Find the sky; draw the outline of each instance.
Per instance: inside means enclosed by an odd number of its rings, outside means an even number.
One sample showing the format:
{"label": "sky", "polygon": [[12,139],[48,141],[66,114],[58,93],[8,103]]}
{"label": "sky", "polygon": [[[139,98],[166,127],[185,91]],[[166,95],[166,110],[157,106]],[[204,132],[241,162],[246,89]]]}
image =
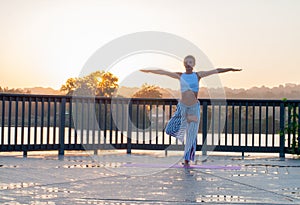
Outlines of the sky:
{"label": "sky", "polygon": [[[220,67],[229,67],[242,68],[243,72],[235,73],[228,73],[220,75],[222,85],[231,88],[245,88],[265,86],[272,87],[287,83],[299,83],[300,47],[300,0],[192,0],[188,1],[176,0],[112,0],[108,1],[100,0],[0,0],[0,87],[23,88],[40,86],[58,89],[71,77],[78,77],[87,61],[99,48],[112,41],[125,35],[145,31],[167,32],[188,40],[202,50],[213,65],[212,69]],[[139,86],[145,82],[155,84],[160,83],[164,86],[172,85],[171,80],[133,72],[129,80],[124,78],[122,70],[142,66],[138,61],[147,61],[146,65],[177,71],[184,71],[181,61],[162,56],[148,56],[145,53],[144,57],[138,56],[132,56],[116,65],[123,68],[113,73],[122,80],[121,85]],[[155,59],[159,59],[159,64],[153,63]],[[105,69],[99,65],[99,69]]]}

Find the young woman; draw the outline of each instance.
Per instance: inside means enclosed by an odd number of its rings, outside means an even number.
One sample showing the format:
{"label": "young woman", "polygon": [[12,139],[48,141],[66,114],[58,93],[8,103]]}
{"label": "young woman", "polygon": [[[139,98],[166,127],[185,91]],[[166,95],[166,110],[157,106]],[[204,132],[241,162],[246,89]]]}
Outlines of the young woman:
{"label": "young woman", "polygon": [[166,129],[172,129],[173,124],[171,123],[173,118],[180,116],[180,129],[184,128],[184,132],[179,132],[178,132],[180,136],[174,136],[180,138],[178,139],[183,139],[185,131],[186,132],[186,138],[184,154],[184,166],[189,166],[189,161],[194,161],[196,148],[196,142],[198,131],[199,124],[200,120],[200,104],[198,100],[199,83],[200,79],[214,74],[224,73],[230,71],[241,71],[241,69],[225,68],[220,68],[208,71],[192,72],[195,65],[195,59],[192,55],[187,55],[184,59],[185,72],[171,72],[159,69],[160,70],[147,70],[145,69],[139,70],[146,73],[150,73],[168,76],[172,78],[178,79],[180,82],[181,98],[177,106],[177,109],[174,115],[169,122]]}

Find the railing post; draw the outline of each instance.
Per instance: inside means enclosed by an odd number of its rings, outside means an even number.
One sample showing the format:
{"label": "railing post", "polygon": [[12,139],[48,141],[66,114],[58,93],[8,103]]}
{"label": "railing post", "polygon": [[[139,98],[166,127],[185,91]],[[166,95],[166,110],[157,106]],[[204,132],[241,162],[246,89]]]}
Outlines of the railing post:
{"label": "railing post", "polygon": [[127,154],[131,154],[131,146],[132,130],[132,101],[130,101],[128,105],[129,105],[128,110],[128,120],[127,135]]}
{"label": "railing post", "polygon": [[27,158],[28,155],[27,150],[24,150],[23,153],[23,157],[26,158]]}
{"label": "railing post", "polygon": [[202,136],[202,155],[205,156],[207,155],[207,103],[205,100],[203,103],[203,114],[202,112],[203,118],[201,119],[203,119]]}
{"label": "railing post", "polygon": [[285,109],[284,102],[281,102],[280,105],[280,151],[279,156],[280,158],[284,158],[285,156],[285,129],[284,131],[285,127]]}
{"label": "railing post", "polygon": [[59,159],[63,159],[64,155],[64,144],[65,128],[65,119],[66,103],[66,99],[64,96],[61,101],[60,108],[60,115],[59,134],[59,149],[58,153],[59,155]]}

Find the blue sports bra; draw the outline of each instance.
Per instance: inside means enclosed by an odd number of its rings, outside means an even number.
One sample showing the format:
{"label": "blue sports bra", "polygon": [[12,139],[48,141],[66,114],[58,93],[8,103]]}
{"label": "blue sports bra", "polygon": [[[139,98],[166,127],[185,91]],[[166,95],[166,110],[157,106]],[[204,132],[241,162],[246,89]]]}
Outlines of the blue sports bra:
{"label": "blue sports bra", "polygon": [[198,76],[196,72],[194,72],[190,74],[184,73],[183,72],[180,78],[180,82],[181,92],[184,92],[188,90],[192,90],[194,92],[198,92],[199,90],[199,81]]}

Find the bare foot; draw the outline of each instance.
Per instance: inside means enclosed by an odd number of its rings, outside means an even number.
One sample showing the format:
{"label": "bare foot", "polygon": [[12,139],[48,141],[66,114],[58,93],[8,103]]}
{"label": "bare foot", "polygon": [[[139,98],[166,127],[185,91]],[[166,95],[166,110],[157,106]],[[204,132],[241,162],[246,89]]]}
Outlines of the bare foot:
{"label": "bare foot", "polygon": [[188,123],[193,122],[197,122],[198,120],[197,116],[193,115],[187,115],[186,119],[187,117],[187,121]]}
{"label": "bare foot", "polygon": [[184,160],[183,166],[185,167],[189,167],[190,165],[189,166],[189,161],[188,160]]}

